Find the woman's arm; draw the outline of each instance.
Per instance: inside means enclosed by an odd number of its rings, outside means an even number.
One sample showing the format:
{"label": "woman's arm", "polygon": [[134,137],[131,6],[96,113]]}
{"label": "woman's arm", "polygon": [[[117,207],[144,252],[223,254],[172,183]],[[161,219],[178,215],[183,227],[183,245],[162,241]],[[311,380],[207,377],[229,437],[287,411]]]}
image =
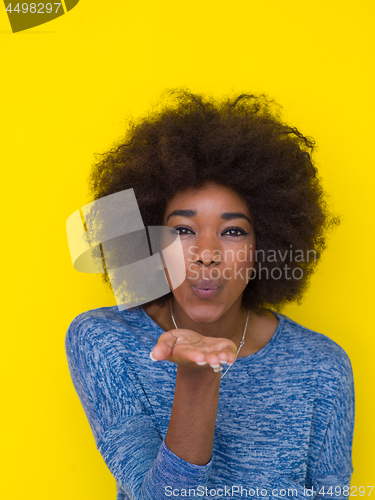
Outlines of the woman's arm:
{"label": "woman's arm", "polygon": [[[337,385],[333,407],[330,415],[328,424],[324,429],[324,439],[323,444],[319,450],[316,466],[312,472],[312,484],[318,493],[317,498],[322,500],[326,499],[333,490],[334,499],[339,500],[347,498],[350,492],[350,483],[353,470],[352,461],[352,447],[354,428],[355,404],[354,383],[352,369],[350,361],[347,355],[342,350],[342,356],[340,360],[340,375]],[[319,430],[319,419],[323,420],[316,410],[317,427]]]}
{"label": "woman's arm", "polygon": [[[78,317],[71,323],[66,336],[66,350],[71,376],[94,435],[98,449],[111,472],[131,500],[164,500],[167,492],[174,488],[195,489],[206,485],[211,466],[210,460],[215,423],[220,374],[213,372],[212,368],[191,363],[178,370],[175,403],[172,410],[174,414],[170,419],[169,448],[165,443],[159,429],[159,425],[149,400],[139,383],[137,365],[132,366],[132,356],[129,350],[142,348],[140,344],[130,336],[127,340],[126,352],[120,339],[126,332],[119,334],[118,325],[107,318],[93,317],[88,313]],[[145,370],[152,376],[155,387],[162,388],[165,370],[153,370],[153,362],[148,357],[144,364]],[[205,433],[212,435],[207,440],[203,453],[202,443],[206,438]],[[218,358],[213,355],[208,360],[216,363]],[[190,433],[193,429],[195,444]],[[181,450],[181,457],[175,451]],[[193,455],[185,455],[193,450]],[[190,412],[192,419],[186,415]],[[206,463],[201,465],[193,462]]]}
{"label": "woman's arm", "polygon": [[188,462],[199,465],[206,465],[211,459],[220,386],[220,372],[215,373],[212,368],[198,369],[189,366],[179,365],[177,371],[175,393],[171,417],[165,442],[169,449],[178,456]]}
{"label": "woman's arm", "polygon": [[[206,465],[211,459],[214,437],[220,385],[221,372],[214,372],[210,365],[218,365],[222,363],[233,363],[236,358],[236,347],[234,343],[227,339],[204,337],[197,333],[187,329],[169,330],[161,335],[153,351],[153,358],[159,360],[167,359],[178,364],[174,398],[171,416],[165,443],[174,454],[186,461],[198,465]],[[197,363],[206,363],[206,366],[198,366]]]}

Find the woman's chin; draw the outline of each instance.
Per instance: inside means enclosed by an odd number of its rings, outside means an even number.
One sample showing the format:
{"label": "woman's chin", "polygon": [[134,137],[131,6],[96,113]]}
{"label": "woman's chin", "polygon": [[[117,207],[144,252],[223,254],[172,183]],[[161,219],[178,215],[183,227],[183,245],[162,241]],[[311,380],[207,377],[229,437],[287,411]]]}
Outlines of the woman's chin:
{"label": "woman's chin", "polygon": [[188,315],[191,320],[197,323],[202,324],[208,324],[213,323],[219,319],[222,315],[225,309],[225,304],[220,302],[212,301],[208,301],[203,299],[199,301],[199,299],[196,301],[190,302],[183,305],[184,312]]}

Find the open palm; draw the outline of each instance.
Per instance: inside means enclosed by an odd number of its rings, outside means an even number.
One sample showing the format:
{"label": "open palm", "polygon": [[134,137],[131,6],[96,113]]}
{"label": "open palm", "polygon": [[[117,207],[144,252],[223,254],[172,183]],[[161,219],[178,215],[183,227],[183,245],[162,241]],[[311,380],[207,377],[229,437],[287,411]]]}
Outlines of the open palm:
{"label": "open palm", "polygon": [[173,329],[162,334],[152,352],[153,358],[157,360],[166,360],[180,364],[202,364],[217,365],[224,363],[233,363],[236,358],[237,347],[230,339],[203,336],[196,332],[186,329]]}

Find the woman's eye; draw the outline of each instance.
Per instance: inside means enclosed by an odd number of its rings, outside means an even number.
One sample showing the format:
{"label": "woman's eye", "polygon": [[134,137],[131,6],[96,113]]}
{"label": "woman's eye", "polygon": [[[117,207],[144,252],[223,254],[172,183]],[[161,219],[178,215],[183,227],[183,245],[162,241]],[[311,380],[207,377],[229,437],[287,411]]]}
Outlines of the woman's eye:
{"label": "woman's eye", "polygon": [[[226,235],[233,237],[237,237],[248,234],[246,231],[240,228],[231,228],[226,230],[226,231],[221,234]],[[177,233],[180,235],[184,235],[195,234],[191,229],[187,227],[180,226],[178,227],[174,227],[173,230],[178,232]]]}
{"label": "woman's eye", "polygon": [[194,232],[190,229],[186,227],[175,227],[174,229],[179,233],[177,234],[184,235]]}
{"label": "woman's eye", "polygon": [[[242,229],[238,228],[229,228],[231,229],[227,229],[223,234],[227,234],[230,236],[236,236],[234,237],[245,235],[249,234],[248,233]],[[228,234],[229,232],[231,234]]]}

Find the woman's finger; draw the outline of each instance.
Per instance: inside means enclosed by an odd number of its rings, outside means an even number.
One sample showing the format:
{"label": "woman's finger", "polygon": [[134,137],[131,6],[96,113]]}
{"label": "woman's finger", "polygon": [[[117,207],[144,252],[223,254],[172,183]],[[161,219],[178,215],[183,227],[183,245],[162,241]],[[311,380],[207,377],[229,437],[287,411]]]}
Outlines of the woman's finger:
{"label": "woman's finger", "polygon": [[171,355],[175,344],[176,340],[175,336],[169,331],[162,334],[159,338],[157,343],[154,347],[150,354],[151,359],[155,361],[160,361],[164,360]]}
{"label": "woman's finger", "polygon": [[211,350],[206,346],[200,346],[185,344],[180,344],[176,343],[173,350],[172,356],[175,362],[179,362],[181,360],[190,361],[202,366],[208,364],[218,366],[222,363],[226,363],[230,364],[234,362],[236,358],[235,352],[233,350],[230,346],[220,349]]}
{"label": "woman's finger", "polygon": [[219,361],[222,362],[222,361],[227,362],[231,364],[234,363],[237,357],[236,350],[231,346],[227,346],[227,347],[220,351],[218,354]]}
{"label": "woman's finger", "polygon": [[183,346],[181,345],[176,345],[174,349],[172,355],[174,359],[175,357],[176,362],[182,361],[186,361],[190,362],[207,364],[205,360],[205,353],[198,349],[188,345]]}

